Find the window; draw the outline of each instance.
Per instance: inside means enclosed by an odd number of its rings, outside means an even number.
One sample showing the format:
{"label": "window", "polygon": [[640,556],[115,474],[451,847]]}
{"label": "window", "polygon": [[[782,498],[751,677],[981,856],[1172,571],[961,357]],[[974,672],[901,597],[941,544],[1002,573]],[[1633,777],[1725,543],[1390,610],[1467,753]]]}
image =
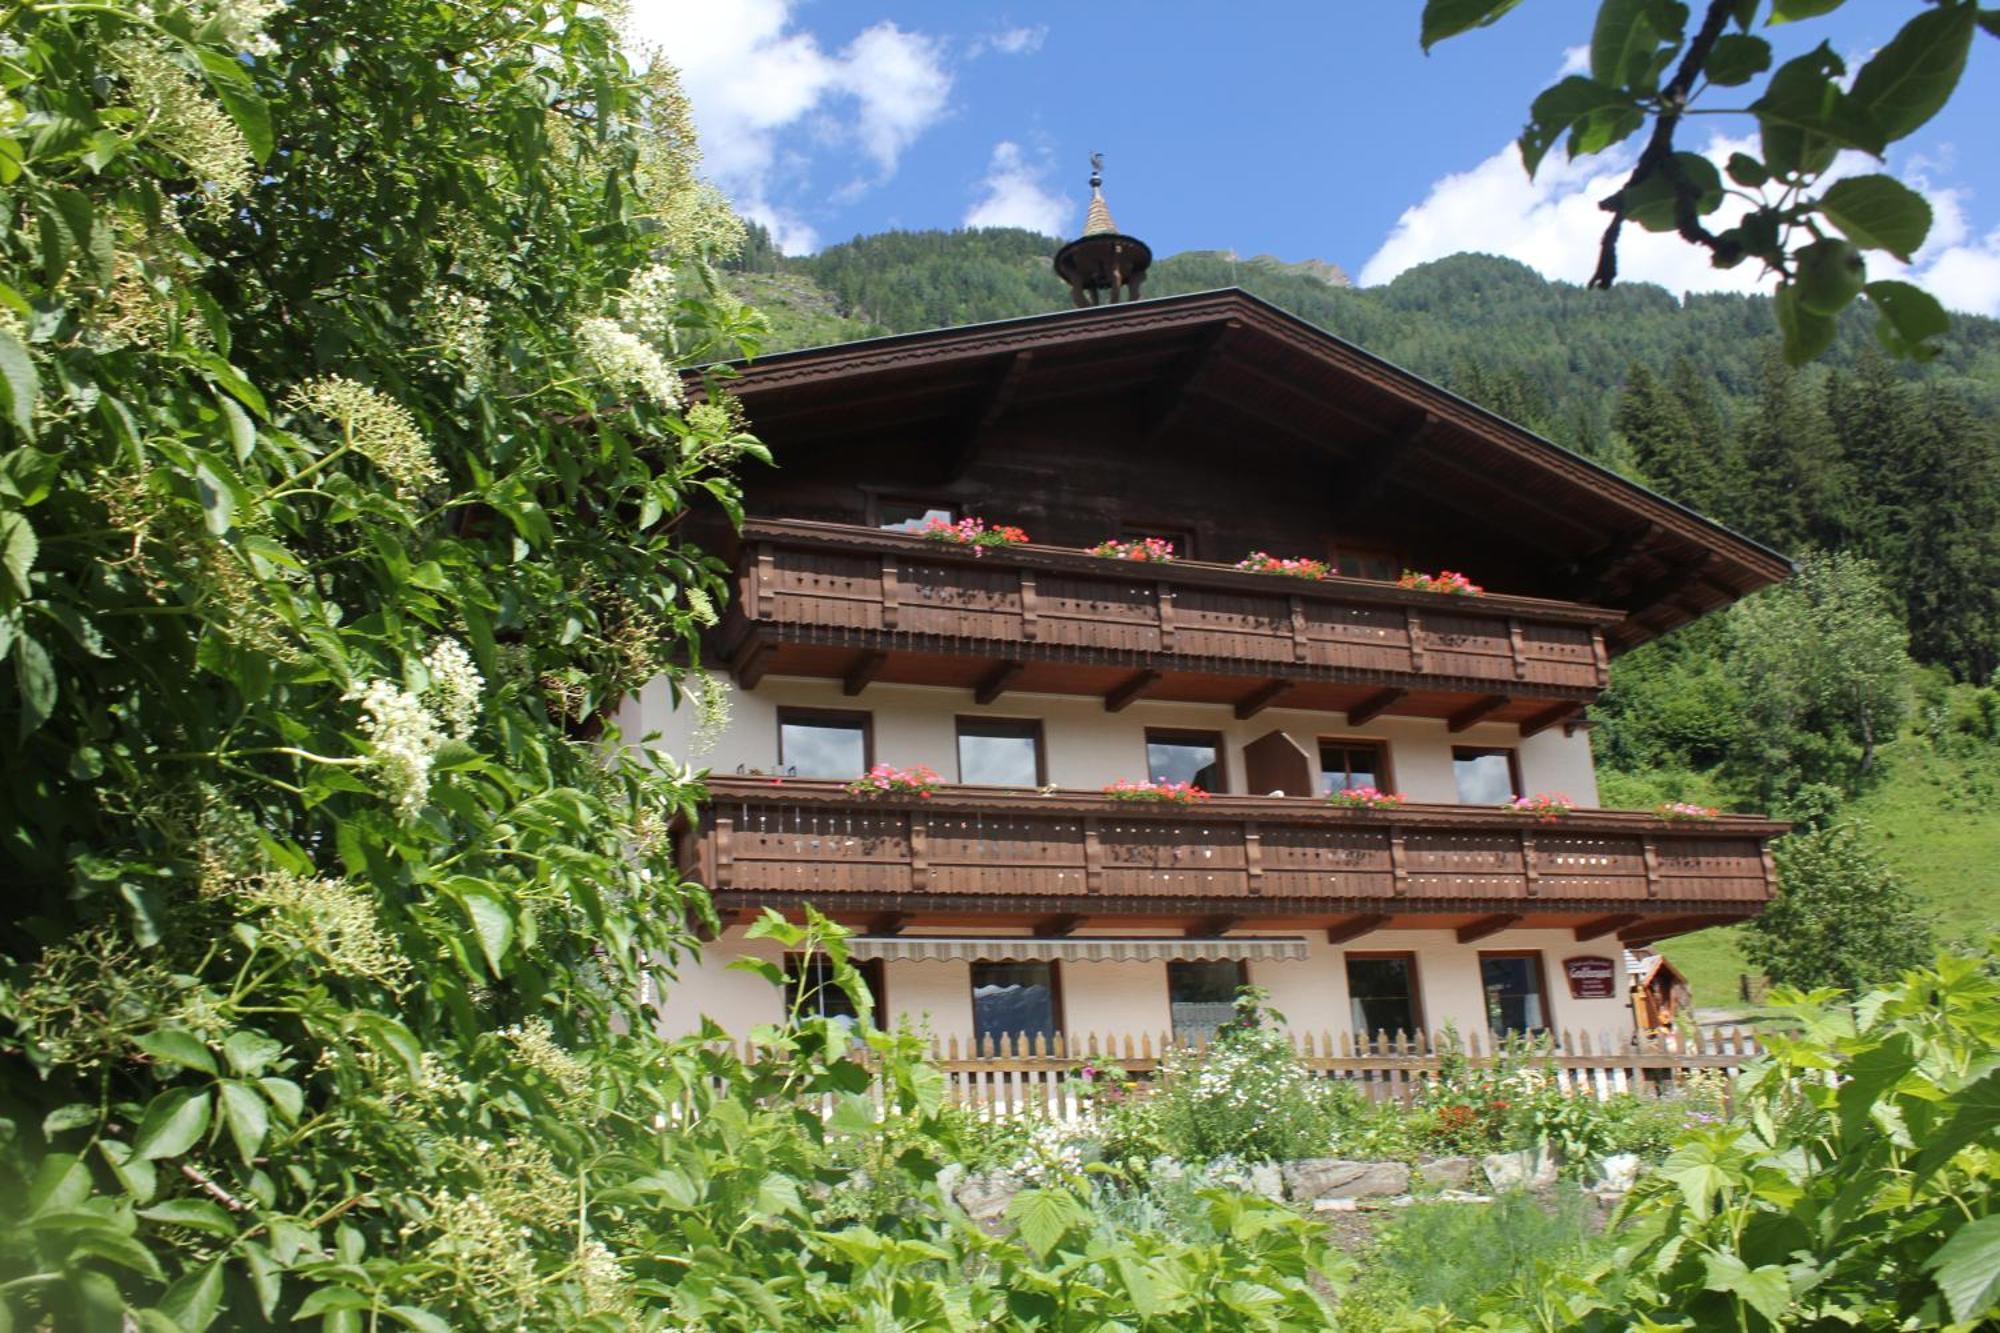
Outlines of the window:
{"label": "window", "polygon": [[852,778],[862,776],[872,764],[872,741],[869,713],[825,710],[779,709],[779,764],[789,775],[811,778]]}
{"label": "window", "polygon": [[1533,952],[1480,953],[1479,961],[1489,1027],[1496,1034],[1533,1034],[1547,1029],[1547,1016],[1541,954]]}
{"label": "window", "polygon": [[877,499],[874,507],[876,525],[883,530],[907,532],[920,532],[931,520],[940,518],[947,523],[955,522],[959,516],[955,507],[948,504],[885,498]]}
{"label": "window", "polygon": [[961,718],[957,722],[959,780],[966,784],[1037,787],[1045,783],[1041,723],[1035,719]]}
{"label": "window", "polygon": [[1325,793],[1370,786],[1386,791],[1392,785],[1387,769],[1385,747],[1375,742],[1337,741],[1322,740],[1320,746],[1321,791]]}
{"label": "window", "polygon": [[1220,734],[1211,732],[1148,730],[1146,734],[1148,777],[1153,782],[1189,783],[1207,792],[1220,793],[1227,790]]}
{"label": "window", "polygon": [[1422,1013],[1419,999],[1415,957],[1411,954],[1349,954],[1345,958],[1352,1020],[1356,1032],[1372,1038],[1377,1033],[1416,1033],[1422,1030]]}
{"label": "window", "polygon": [[1405,563],[1396,557],[1379,552],[1336,548],[1330,551],[1330,562],[1335,573],[1345,577],[1391,582],[1398,581]]}
{"label": "window", "polygon": [[1162,539],[1172,544],[1174,555],[1180,559],[1195,559],[1195,547],[1193,533],[1188,529],[1171,525],[1126,522],[1121,524],[1119,530],[1119,540],[1130,542],[1153,538]]}
{"label": "window", "polygon": [[979,1042],[1022,1041],[1031,1036],[1054,1037],[1060,1030],[1057,978],[1054,964],[1044,962],[973,963],[971,968],[975,1035]]}
{"label": "window", "polygon": [[1241,961],[1218,960],[1214,961],[1169,961],[1167,966],[1171,1021],[1175,1036],[1188,1040],[1211,1039],[1218,1028],[1232,1017],[1237,989],[1247,983],[1245,966]]}
{"label": "window", "polygon": [[1459,802],[1468,805],[1498,805],[1520,795],[1514,750],[1502,748],[1453,747],[1454,774]]}
{"label": "window", "polygon": [[[853,1024],[860,1020],[852,999],[844,990],[834,984],[831,963],[824,956],[793,953],[785,956],[784,1004],[787,1015],[797,1011],[808,1017],[825,1017]],[[875,1008],[879,1026],[882,993],[880,963],[875,959],[856,964]]]}

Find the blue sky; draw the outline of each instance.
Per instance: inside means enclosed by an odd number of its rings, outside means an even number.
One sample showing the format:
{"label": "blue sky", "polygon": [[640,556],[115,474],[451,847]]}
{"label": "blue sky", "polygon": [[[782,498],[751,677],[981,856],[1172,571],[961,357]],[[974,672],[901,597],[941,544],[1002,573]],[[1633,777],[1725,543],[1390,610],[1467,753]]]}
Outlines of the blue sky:
{"label": "blue sky", "polygon": [[[1552,276],[1580,280],[1589,272],[1602,217],[1594,202],[1614,187],[1629,157],[1550,161],[1530,184],[1510,149],[1534,93],[1557,77],[1587,39],[1595,0],[1532,0],[1494,27],[1443,43],[1427,58],[1417,44],[1418,0],[1337,0],[1333,3],[1136,3],[974,5],[860,0],[631,0],[635,28],[684,71],[715,181],[795,252],[883,229],[1006,223],[1069,235],[1081,224],[1090,150],[1106,153],[1106,195],[1121,226],[1166,255],[1192,247],[1332,260],[1365,283],[1385,281],[1412,264],[1468,248],[1510,254]],[[1892,151],[1887,168],[1930,196],[1938,222],[1912,273],[1954,307],[2000,315],[2000,40],[1979,36],[1961,90],[1943,114]],[[1910,0],[1852,0],[1829,18],[1768,30],[1781,59],[1823,39],[1856,64],[1918,9]],[[1719,275],[1679,242],[1642,237],[1626,250],[1624,272],[1683,290],[1757,286],[1748,269]],[[1728,138],[1753,132],[1747,117],[1694,119],[1682,145],[1726,153]],[[1717,89],[1703,105],[1741,105]],[[1846,170],[1884,169],[1862,158]]]}

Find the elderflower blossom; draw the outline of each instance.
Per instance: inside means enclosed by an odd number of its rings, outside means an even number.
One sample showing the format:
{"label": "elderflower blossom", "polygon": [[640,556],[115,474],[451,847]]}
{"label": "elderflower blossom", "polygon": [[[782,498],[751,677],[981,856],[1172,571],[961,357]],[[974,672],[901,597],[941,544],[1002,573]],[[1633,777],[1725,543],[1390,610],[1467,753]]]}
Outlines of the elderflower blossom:
{"label": "elderflower blossom", "polygon": [[427,801],[432,764],[446,737],[438,722],[416,695],[378,678],[344,696],[351,700],[358,699],[364,714],[360,727],[372,744],[367,765],[380,779],[384,792],[406,819],[420,813]]}
{"label": "elderflower blossom", "polygon": [[705,590],[691,586],[683,589],[683,595],[691,614],[696,621],[706,627],[714,627],[718,622],[718,616],[712,600]]}
{"label": "elderflower blossom", "polygon": [[577,1057],[556,1043],[548,1021],[537,1019],[523,1025],[510,1026],[499,1033],[523,1065],[547,1079],[558,1088],[558,1099],[568,1105],[588,1101],[592,1091],[590,1071]]}
{"label": "elderflower blossom", "polygon": [[673,316],[677,300],[677,281],[671,266],[659,263],[642,270],[631,281],[621,305],[626,324],[639,336],[656,345],[673,347],[675,336]]}
{"label": "elderflower blossom", "polygon": [[254,181],[249,143],[228,113],[190,73],[177,64],[166,45],[148,38],[128,37],[110,45],[108,59],[123,81],[125,101],[137,115],[130,132],[134,138],[149,141],[184,165],[200,186],[212,211],[248,191]]}
{"label": "elderflower blossom", "polygon": [[485,682],[465,648],[453,639],[441,639],[435,642],[423,660],[431,682],[424,696],[425,702],[435,707],[451,737],[462,740],[469,736],[477,722],[481,708],[481,696]]}
{"label": "elderflower blossom", "polygon": [[1090,1125],[1071,1125],[1055,1121],[1048,1121],[1037,1126],[1030,1134],[1023,1151],[1009,1168],[1009,1172],[1035,1187],[1079,1183],[1083,1177],[1085,1163],[1082,1141],[1091,1131]]}
{"label": "elderflower blossom", "polygon": [[307,381],[294,389],[289,401],[340,426],[345,443],[368,460],[407,498],[446,481],[412,415],[400,404],[373,389],[342,376],[330,375]]}
{"label": "elderflower blossom", "polygon": [[635,386],[662,408],[671,410],[682,402],[682,387],[679,375],[656,349],[612,320],[604,317],[584,319],[577,327],[576,340],[585,359],[607,383],[620,387]]}
{"label": "elderflower blossom", "polygon": [[493,360],[489,339],[490,307],[486,300],[472,293],[449,287],[436,286],[427,293],[416,311],[417,324],[435,341],[435,347],[444,359],[456,364],[462,372],[468,387],[478,388],[491,376]]}
{"label": "elderflower blossom", "polygon": [[271,911],[264,928],[267,936],[288,941],[323,960],[332,970],[350,977],[372,980],[393,988],[401,983],[409,965],[389,934],[381,928],[373,899],[363,888],[342,879],[311,877],[283,871],[268,871],[240,881],[237,889],[248,904]]}

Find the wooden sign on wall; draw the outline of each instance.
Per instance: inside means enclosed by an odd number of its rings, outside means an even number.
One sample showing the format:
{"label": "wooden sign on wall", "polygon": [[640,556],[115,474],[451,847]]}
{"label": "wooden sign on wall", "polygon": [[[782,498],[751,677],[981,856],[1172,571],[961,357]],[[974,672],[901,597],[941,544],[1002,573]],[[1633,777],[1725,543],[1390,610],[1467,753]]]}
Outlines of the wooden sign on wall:
{"label": "wooden sign on wall", "polygon": [[1572,999],[1615,999],[1619,994],[1617,962],[1612,958],[1601,956],[1577,956],[1565,960],[1563,965]]}

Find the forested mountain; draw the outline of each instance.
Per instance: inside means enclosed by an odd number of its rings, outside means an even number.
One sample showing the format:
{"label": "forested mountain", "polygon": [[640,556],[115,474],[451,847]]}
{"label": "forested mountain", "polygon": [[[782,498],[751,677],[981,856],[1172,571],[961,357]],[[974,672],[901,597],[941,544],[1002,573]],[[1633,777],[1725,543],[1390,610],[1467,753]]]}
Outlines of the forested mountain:
{"label": "forested mountain", "polygon": [[[1377,288],[1353,289],[1321,266],[1198,251],[1156,260],[1144,288],[1148,298],[1236,285],[1805,561],[1800,580],[1621,658],[1593,718],[1605,801],[1642,808],[1666,799],[1787,813],[1829,840],[1859,817],[1867,834],[1858,870],[1846,843],[1802,844],[1794,865],[1820,865],[1820,889],[1873,900],[1852,909],[1879,916],[1901,872],[1948,935],[1976,936],[2000,923],[2000,817],[2000,518],[2000,321],[1959,315],[1941,355],[1922,367],[1888,359],[1876,349],[1870,312],[1851,307],[1828,354],[1801,371],[1783,364],[1767,298],[1711,294],[1683,299],[1644,283],[1593,293],[1495,256],[1459,255],[1420,266]],[[1019,229],[895,232],[857,238],[808,257],[781,257],[757,231],[729,281],[772,322],[767,351],[1057,311],[1069,304],[1048,263],[1059,241]],[[1671,947],[1711,999],[1742,964],[1734,939],[1701,935]]]}

